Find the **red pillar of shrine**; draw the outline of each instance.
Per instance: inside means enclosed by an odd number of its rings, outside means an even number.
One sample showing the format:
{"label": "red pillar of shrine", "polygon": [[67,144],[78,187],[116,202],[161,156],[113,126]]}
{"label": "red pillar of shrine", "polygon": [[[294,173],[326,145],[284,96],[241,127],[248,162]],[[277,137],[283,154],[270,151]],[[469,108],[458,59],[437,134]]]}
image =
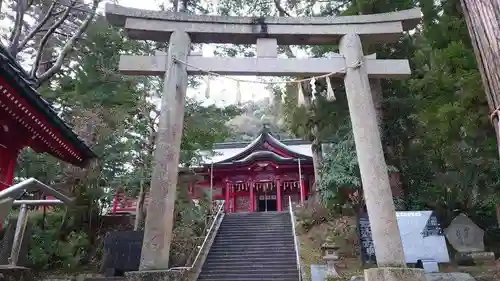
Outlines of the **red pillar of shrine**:
{"label": "red pillar of shrine", "polygon": [[254,185],[253,181],[249,181],[250,197],[250,212],[255,212],[255,200]]}
{"label": "red pillar of shrine", "polygon": [[232,203],[232,207],[231,212],[236,212],[236,190],[234,185],[232,185],[231,189]]}
{"label": "red pillar of shrine", "polygon": [[15,152],[8,164],[7,169],[5,174],[6,178],[5,179],[5,183],[9,186],[13,184],[14,177],[17,161],[17,152]]}
{"label": "red pillar of shrine", "polygon": [[0,144],[0,191],[12,185],[14,179],[15,171],[17,164],[17,158],[20,151],[21,146],[17,147],[6,147]]}
{"label": "red pillar of shrine", "polygon": [[281,181],[280,179],[276,179],[275,182],[276,187],[276,191],[277,197],[276,195],[277,201],[277,211],[283,211],[283,207],[282,202],[283,204],[282,196],[282,192]]}
{"label": "red pillar of shrine", "polygon": [[226,182],[225,193],[225,209],[226,213],[230,213],[231,211],[230,191],[230,183],[228,182]]}

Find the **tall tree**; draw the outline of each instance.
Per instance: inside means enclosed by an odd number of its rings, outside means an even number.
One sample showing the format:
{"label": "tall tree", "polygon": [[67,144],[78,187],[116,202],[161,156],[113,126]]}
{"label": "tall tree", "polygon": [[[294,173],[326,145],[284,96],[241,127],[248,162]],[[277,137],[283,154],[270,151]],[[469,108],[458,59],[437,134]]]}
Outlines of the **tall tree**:
{"label": "tall tree", "polygon": [[[465,20],[467,24],[477,62],[483,83],[483,85],[491,114],[490,118],[497,135],[497,146],[500,155],[500,78],[500,46],[498,42],[498,36],[500,33],[500,4],[496,1],[479,1],[461,0],[461,5]],[[497,222],[500,227],[500,205],[496,204],[496,210]]]}
{"label": "tall tree", "polygon": [[13,1],[5,1],[8,9],[4,12],[12,23],[9,35],[2,38],[7,43],[9,52],[15,57],[30,55],[29,60],[32,60],[30,74],[35,86],[39,86],[47,81],[60,71],[68,59],[69,54],[77,47],[77,42],[83,39],[86,30],[95,17],[97,7],[101,0],[92,0],[90,4],[86,4],[83,0],[41,0],[37,1],[23,0]]}

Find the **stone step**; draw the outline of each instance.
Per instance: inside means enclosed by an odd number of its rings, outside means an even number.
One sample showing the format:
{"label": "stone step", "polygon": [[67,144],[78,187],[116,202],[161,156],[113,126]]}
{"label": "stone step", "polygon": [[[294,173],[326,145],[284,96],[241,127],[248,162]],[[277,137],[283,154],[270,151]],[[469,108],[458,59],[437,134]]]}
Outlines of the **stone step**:
{"label": "stone step", "polygon": [[[217,260],[238,259],[253,260],[257,260],[261,254],[259,254],[253,253],[255,254],[248,253],[242,258],[241,254],[239,255],[235,253],[213,253],[208,256],[208,259],[216,261]],[[279,260],[289,260],[289,256],[293,255],[291,253],[277,253],[272,255],[268,255],[268,259],[264,261]],[[230,263],[228,263],[229,267]]]}
{"label": "stone step", "polygon": [[243,267],[250,268],[257,267],[255,268],[264,267],[270,267],[272,266],[281,268],[282,267],[288,267],[288,266],[296,268],[296,259],[291,260],[291,259],[270,260],[261,258],[247,259],[240,260],[228,259],[218,258],[220,259],[214,259],[206,262],[204,266],[213,267],[222,267],[227,268],[228,263],[235,267]]}
{"label": "stone step", "polygon": [[212,272],[228,272],[226,271],[244,272],[249,270],[266,271],[264,270],[272,271],[276,271],[278,267],[280,271],[297,271],[296,265],[281,264],[275,265],[277,264],[265,265],[261,264],[257,265],[240,265],[236,266],[231,264],[231,268],[228,268],[226,263],[226,265],[208,265],[202,268],[203,272],[207,273]]}
{"label": "stone step", "polygon": [[215,244],[226,245],[236,244],[247,245],[245,244],[255,245],[255,243],[257,243],[261,242],[262,245],[265,245],[274,243],[285,244],[289,244],[294,245],[294,240],[292,237],[288,238],[280,237],[273,237],[266,239],[259,239],[257,242],[255,239],[246,237],[232,237],[226,238],[225,236],[225,239],[220,238],[215,240],[217,242],[221,242]]}
{"label": "stone step", "polygon": [[90,277],[83,279],[83,281],[124,281],[126,280],[125,277]]}
{"label": "stone step", "polygon": [[292,230],[291,227],[289,231],[279,230],[246,230],[248,231],[234,229],[232,230],[223,230],[219,232],[217,236],[234,236],[232,235],[238,236],[259,237],[286,236],[293,236],[292,234]]}
{"label": "stone step", "polygon": [[269,251],[269,247],[253,247],[249,248],[241,247],[223,247],[219,248],[214,248],[208,253],[228,253],[226,254],[234,253],[238,253],[242,255],[253,254],[266,255],[270,255],[280,253],[295,253],[295,248],[293,247],[281,248],[275,248],[271,250],[273,251]]}
{"label": "stone step", "polygon": [[246,246],[266,246],[283,247],[294,246],[294,242],[293,239],[271,239],[261,240],[239,239],[228,239],[222,240],[221,238],[220,242],[222,242],[223,243],[218,243],[211,248],[218,247],[239,245]]}
{"label": "stone step", "polygon": [[265,254],[271,248],[275,251],[280,251],[291,250],[295,251],[295,248],[293,244],[289,245],[277,245],[273,247],[272,245],[262,245],[258,244],[252,245],[251,244],[245,245],[238,244],[234,244],[232,245],[218,245],[212,248],[213,252],[224,251],[238,251],[245,252],[258,251],[262,254]]}
{"label": "stone step", "polygon": [[227,272],[227,271],[215,273],[207,273],[203,272],[200,276],[200,280],[204,280],[204,278],[210,279],[217,278],[220,280],[240,280],[241,277],[248,278],[253,278],[249,280],[277,280],[274,278],[283,278],[278,280],[286,279],[284,280],[293,280],[292,278],[297,278],[295,281],[299,280],[298,279],[298,273],[297,271],[293,272],[281,272],[280,270],[276,270],[273,272],[267,272],[261,273],[263,272],[257,271],[231,272]]}
{"label": "stone step", "polygon": [[286,212],[279,213],[275,212],[270,213],[245,213],[229,214],[224,217],[201,271],[198,281],[273,281],[298,281],[299,277],[296,262],[296,255],[290,215]]}
{"label": "stone step", "polygon": [[245,212],[233,213],[225,214],[229,217],[250,217],[267,216],[267,215],[275,217],[277,216],[284,215],[289,215],[289,212],[287,211],[283,211],[279,212],[277,211],[271,212]]}
{"label": "stone step", "polygon": [[262,224],[266,224],[271,225],[275,224],[276,225],[282,225],[291,224],[291,220],[289,219],[270,220],[264,219],[259,219],[257,220],[233,220],[225,221],[221,224],[224,225],[231,225],[252,226],[256,226]]}
{"label": "stone step", "polygon": [[294,277],[283,276],[263,277],[255,277],[247,276],[239,275],[241,276],[226,278],[222,278],[218,276],[212,276],[208,277],[200,276],[200,278],[198,278],[198,281],[298,281],[299,279],[298,275]]}
{"label": "stone step", "polygon": [[203,272],[205,276],[210,275],[234,275],[239,273],[244,272],[254,275],[271,276],[277,273],[285,275],[292,275],[297,274],[297,267],[287,268],[280,268],[278,273],[276,268],[263,267],[258,268],[252,267],[243,270],[239,268],[227,267],[223,270],[223,274],[219,273],[221,272],[220,268],[216,268],[206,267],[208,268],[203,268]]}
{"label": "stone step", "polygon": [[[246,229],[252,229],[250,230],[256,229],[260,229],[261,231],[265,227],[262,225],[267,223],[258,223],[260,222],[253,223],[248,223],[244,225],[241,225],[241,222],[236,222],[232,223],[225,223],[221,224],[221,229],[236,227],[240,227]],[[282,222],[269,224],[269,227],[273,227],[271,228],[276,229],[282,228],[280,229],[286,229],[291,228],[291,222],[287,221],[288,222]]]}
{"label": "stone step", "polygon": [[232,224],[251,225],[255,225],[260,223],[267,224],[282,224],[291,223],[291,222],[290,218],[289,218],[271,219],[273,220],[263,218],[261,219],[240,219],[226,220],[222,223],[225,224]]}

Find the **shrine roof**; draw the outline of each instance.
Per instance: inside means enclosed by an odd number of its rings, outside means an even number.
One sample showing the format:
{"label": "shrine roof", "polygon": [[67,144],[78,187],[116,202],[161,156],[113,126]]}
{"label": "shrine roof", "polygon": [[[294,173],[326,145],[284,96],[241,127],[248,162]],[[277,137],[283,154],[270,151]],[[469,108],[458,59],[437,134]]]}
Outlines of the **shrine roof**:
{"label": "shrine roof", "polygon": [[251,142],[232,142],[215,144],[213,156],[206,156],[203,162],[205,165],[214,164],[242,163],[252,161],[258,158],[268,158],[270,157],[279,162],[301,159],[305,161],[312,160],[311,143],[300,139],[279,140],[266,130],[263,130],[257,138]]}
{"label": "shrine roof", "polygon": [[57,114],[54,110],[38,93],[34,88],[39,82],[28,77],[28,75],[10,54],[4,46],[0,43],[0,87],[0,95],[5,95],[4,101],[11,101],[10,103],[4,102],[1,107],[16,120],[16,125],[33,133],[31,140],[32,143],[37,142],[44,146],[44,151],[54,156],[59,159],[78,166],[85,166],[88,160],[97,157],[94,153],[73,131]]}

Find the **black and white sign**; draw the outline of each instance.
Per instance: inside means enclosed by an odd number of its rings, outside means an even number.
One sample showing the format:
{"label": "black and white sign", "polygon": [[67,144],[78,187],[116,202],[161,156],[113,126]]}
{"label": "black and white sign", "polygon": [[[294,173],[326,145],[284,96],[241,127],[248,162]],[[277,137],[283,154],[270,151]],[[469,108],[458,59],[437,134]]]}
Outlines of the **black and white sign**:
{"label": "black and white sign", "polygon": [[[405,254],[406,263],[415,263],[419,260],[433,260],[440,263],[444,263],[449,262],[449,256],[446,245],[445,237],[436,217],[432,213],[432,211],[406,211],[404,212],[396,212],[399,228]],[[363,261],[367,263],[373,263],[376,261],[368,215],[360,216],[359,227],[359,232],[361,247]]]}

